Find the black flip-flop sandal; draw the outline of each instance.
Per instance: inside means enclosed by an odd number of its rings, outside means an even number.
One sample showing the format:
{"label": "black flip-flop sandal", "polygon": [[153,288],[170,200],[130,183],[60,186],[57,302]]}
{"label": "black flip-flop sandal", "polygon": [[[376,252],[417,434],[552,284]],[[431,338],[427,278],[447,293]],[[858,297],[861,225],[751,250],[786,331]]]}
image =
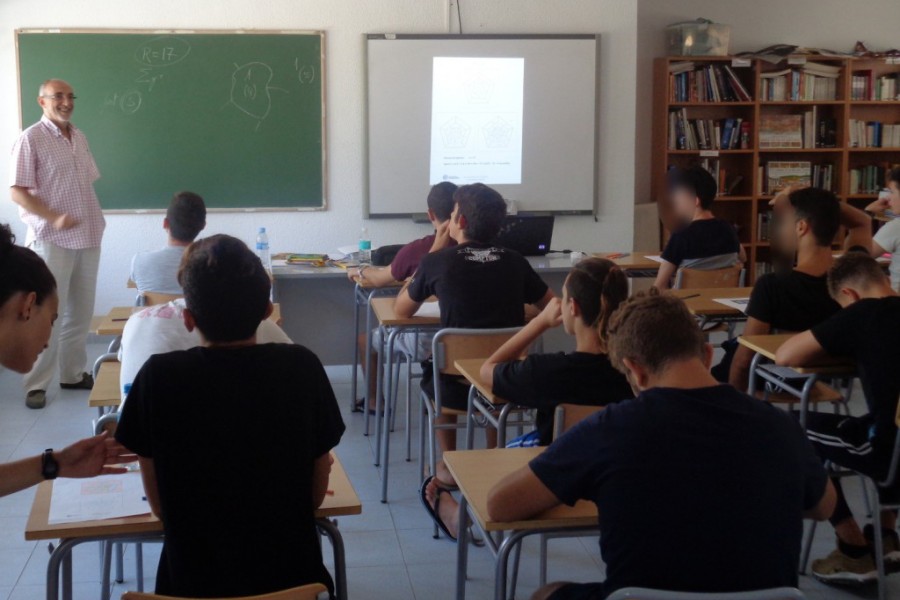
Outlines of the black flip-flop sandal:
{"label": "black flip-flop sandal", "polygon": [[[360,399],[357,399],[351,412],[354,413],[358,413],[362,414],[364,412],[365,400],[364,398]],[[371,408],[368,409],[368,414],[372,416],[376,416],[376,410]],[[382,409],[382,416],[384,414]]]}
{"label": "black flip-flop sandal", "polygon": [[430,476],[424,480],[419,490],[419,494],[423,505],[433,520],[449,539],[456,543],[457,538],[452,535],[446,525],[440,517],[439,508],[441,494],[448,493],[449,491],[439,486],[434,508],[429,504],[426,493],[427,487],[434,478],[434,476]]}

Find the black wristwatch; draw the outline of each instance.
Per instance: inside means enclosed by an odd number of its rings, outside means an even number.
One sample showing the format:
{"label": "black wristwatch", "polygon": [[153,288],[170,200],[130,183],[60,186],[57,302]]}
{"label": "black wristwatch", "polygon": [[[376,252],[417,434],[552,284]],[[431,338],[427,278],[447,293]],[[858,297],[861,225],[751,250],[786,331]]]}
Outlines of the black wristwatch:
{"label": "black wristwatch", "polygon": [[59,471],[59,465],[56,459],[54,458],[52,449],[46,449],[42,456],[42,465],[41,472],[45,480],[53,480],[57,478]]}

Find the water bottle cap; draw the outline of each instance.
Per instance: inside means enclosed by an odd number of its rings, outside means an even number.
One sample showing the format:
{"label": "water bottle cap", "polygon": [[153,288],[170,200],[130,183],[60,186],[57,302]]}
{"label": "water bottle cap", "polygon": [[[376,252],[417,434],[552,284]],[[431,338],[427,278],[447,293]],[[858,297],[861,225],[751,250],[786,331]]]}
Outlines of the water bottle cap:
{"label": "water bottle cap", "polygon": [[265,227],[260,227],[258,231],[260,233],[266,233],[266,231]]}

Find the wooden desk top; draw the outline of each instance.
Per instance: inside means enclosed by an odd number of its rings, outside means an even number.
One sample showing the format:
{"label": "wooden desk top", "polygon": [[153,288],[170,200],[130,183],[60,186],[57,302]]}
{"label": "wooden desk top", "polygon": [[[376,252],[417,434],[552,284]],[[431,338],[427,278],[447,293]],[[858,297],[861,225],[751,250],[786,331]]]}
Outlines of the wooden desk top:
{"label": "wooden desk top", "polygon": [[118,406],[121,402],[120,381],[121,367],[121,363],[113,361],[101,363],[97,378],[91,391],[89,397],[89,407],[96,407]]}
{"label": "wooden desk top", "polygon": [[606,258],[612,261],[623,270],[659,270],[660,263],[646,257],[649,256],[659,256],[659,252],[644,252],[632,251],[634,252],[623,253],[627,255],[619,258],[609,258],[621,253],[594,253],[589,256],[600,258]]}
{"label": "wooden desk top", "polygon": [[379,298],[374,298],[370,301],[370,305],[380,325],[385,326],[433,326],[440,325],[440,318],[432,317],[419,317],[415,316],[404,319],[397,317],[394,311],[396,297],[383,297]]}
{"label": "wooden desk top", "polygon": [[[753,351],[758,353],[767,358],[774,361],[778,349],[790,338],[796,334],[789,333],[785,334],[778,334],[743,336],[738,338],[739,343]],[[848,363],[846,359],[828,359],[819,366],[803,367],[790,367],[799,373],[806,374],[831,375],[845,375],[854,373],[856,369],[852,363]]]}
{"label": "wooden desk top", "polygon": [[481,395],[492,404],[506,404],[507,401],[494,395],[491,390],[486,387],[480,376],[480,370],[486,359],[462,359],[454,362],[454,365],[470,384],[474,385]]}
{"label": "wooden desk top", "polygon": [[535,518],[525,521],[506,523],[490,521],[487,511],[487,500],[489,492],[497,482],[513,471],[527,465],[529,461],[541,453],[544,448],[517,448],[511,449],[472,450],[446,452],[443,456],[444,461],[469,503],[472,513],[485,531],[533,530],[564,527],[589,527],[598,525],[598,515],[596,505],[586,501],[580,501],[573,507],[562,505],[555,507]]}
{"label": "wooden desk top", "polygon": [[742,311],[714,301],[718,298],[728,299],[733,298],[749,298],[752,292],[752,286],[742,288],[723,288],[670,290],[672,294],[683,299],[690,312],[696,316],[709,317],[742,315]]}
{"label": "wooden desk top", "polygon": [[[25,539],[29,541],[49,539],[74,538],[109,535],[122,535],[152,533],[163,533],[162,522],[152,515],[146,515],[91,521],[50,525],[48,521],[53,482],[45,481],[38,486],[25,531]],[[362,514],[362,505],[338,458],[335,455],[330,476],[328,489],[333,491],[334,495],[327,495],[322,505],[315,513],[316,518],[327,518]]]}
{"label": "wooden desk top", "polygon": [[[91,332],[96,335],[111,336],[121,336],[124,330],[125,324],[130,317],[136,312],[149,307],[115,307],[111,309],[109,313],[100,320],[95,329]],[[274,303],[273,308],[273,312],[269,319],[281,326],[282,317],[281,319],[280,303]]]}

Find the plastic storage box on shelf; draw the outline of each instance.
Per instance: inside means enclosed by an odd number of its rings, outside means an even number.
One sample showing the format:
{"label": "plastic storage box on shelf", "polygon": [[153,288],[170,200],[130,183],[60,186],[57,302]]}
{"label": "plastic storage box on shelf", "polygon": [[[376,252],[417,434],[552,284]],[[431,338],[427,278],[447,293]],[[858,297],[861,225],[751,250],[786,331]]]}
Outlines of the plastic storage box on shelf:
{"label": "plastic storage box on shelf", "polygon": [[729,54],[729,46],[731,26],[712,22],[705,19],[671,24],[666,27],[667,51],[668,56],[725,56]]}

